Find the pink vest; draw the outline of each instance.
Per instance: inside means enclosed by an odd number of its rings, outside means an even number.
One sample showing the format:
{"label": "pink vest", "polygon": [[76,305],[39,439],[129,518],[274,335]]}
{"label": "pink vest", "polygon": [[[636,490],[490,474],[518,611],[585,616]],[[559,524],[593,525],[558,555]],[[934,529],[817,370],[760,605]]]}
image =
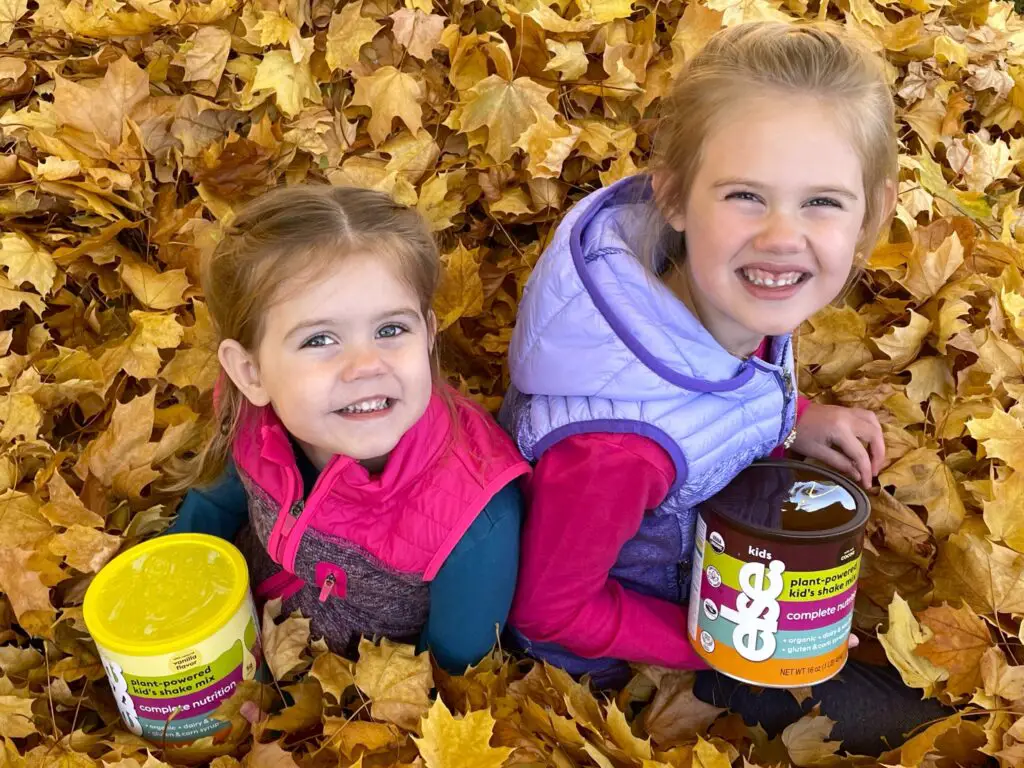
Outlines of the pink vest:
{"label": "pink vest", "polygon": [[530,470],[505,432],[479,407],[454,393],[452,409],[435,393],[421,419],[400,439],[380,476],[372,476],[352,458],[336,455],[322,471],[310,496],[304,500],[303,483],[288,434],[271,407],[249,409],[234,445],[234,460],[249,499],[249,523],[237,541],[249,564],[257,599],[284,598],[284,612],[298,610],[311,619],[312,636],[322,635],[335,652],[350,653],[363,635],[415,642],[425,624],[429,608],[428,585],[463,535],[497,491]]}

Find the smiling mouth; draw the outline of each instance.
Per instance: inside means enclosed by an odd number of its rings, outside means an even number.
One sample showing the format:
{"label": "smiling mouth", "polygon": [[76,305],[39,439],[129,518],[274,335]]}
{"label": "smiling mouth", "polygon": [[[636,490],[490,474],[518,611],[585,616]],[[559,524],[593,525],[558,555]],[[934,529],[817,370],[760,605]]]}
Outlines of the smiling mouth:
{"label": "smiling mouth", "polygon": [[385,397],[379,397],[360,401],[340,409],[335,412],[341,415],[357,415],[382,413],[392,408],[396,401],[394,399]]}
{"label": "smiling mouth", "polygon": [[749,267],[745,267],[735,270],[738,276],[750,284],[762,288],[788,288],[805,282],[812,277],[811,273],[802,271],[773,272],[761,269]]}

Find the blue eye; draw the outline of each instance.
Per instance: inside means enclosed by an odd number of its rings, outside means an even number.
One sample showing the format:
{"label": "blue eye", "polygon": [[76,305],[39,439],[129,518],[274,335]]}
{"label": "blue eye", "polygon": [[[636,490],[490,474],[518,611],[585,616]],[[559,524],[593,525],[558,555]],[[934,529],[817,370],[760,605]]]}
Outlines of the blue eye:
{"label": "blue eye", "polygon": [[387,324],[380,328],[377,333],[377,338],[388,339],[396,338],[408,332],[407,329],[400,325],[396,324]]}
{"label": "blue eye", "polygon": [[319,333],[312,336],[302,343],[301,348],[321,348],[335,343],[333,339],[327,334],[323,333]]}
{"label": "blue eye", "polygon": [[809,201],[808,205],[812,207],[834,207],[839,209],[843,209],[842,204],[836,199],[828,197],[816,197]]}

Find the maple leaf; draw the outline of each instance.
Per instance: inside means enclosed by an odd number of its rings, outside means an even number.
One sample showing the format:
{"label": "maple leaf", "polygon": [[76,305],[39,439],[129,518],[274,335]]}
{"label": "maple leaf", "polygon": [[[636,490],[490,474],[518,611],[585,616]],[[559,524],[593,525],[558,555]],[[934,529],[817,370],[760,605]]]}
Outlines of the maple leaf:
{"label": "maple leaf", "polygon": [[999,696],[1013,702],[1024,700],[1024,667],[1016,665],[1009,665],[1004,654],[1000,648],[993,646],[987,649],[982,656],[980,666],[984,690],[988,695]]}
{"label": "maple leaf", "polygon": [[107,534],[90,527],[73,524],[65,531],[57,535],[49,544],[49,549],[54,555],[64,558],[68,565],[84,573],[95,573],[119,551],[122,539],[118,536]]}
{"label": "maple leaf", "polygon": [[34,716],[32,710],[33,699],[11,695],[0,695],[0,733],[9,738],[23,738],[34,734],[37,730],[34,724]]}
{"label": "maple leaf", "polygon": [[458,115],[455,127],[465,133],[487,127],[487,151],[497,162],[505,162],[513,153],[515,144],[538,119],[554,120],[555,112],[548,99],[552,91],[525,77],[518,78],[511,82],[497,75],[491,75],[471,88],[459,113],[453,113],[453,119]]}
{"label": "maple leaf", "polygon": [[589,62],[582,44],[578,41],[572,41],[565,43],[555,40],[546,40],[545,44],[552,57],[545,67],[545,71],[555,71],[560,73],[563,80],[577,80],[585,74],[589,66]]}
{"label": "maple leaf", "polygon": [[324,724],[324,735],[337,747],[340,752],[350,759],[361,751],[369,754],[395,748],[404,740],[404,735],[394,726],[389,724],[363,721],[346,718],[327,717]]}
{"label": "maple leaf", "polygon": [[326,58],[328,66],[333,70],[341,70],[350,71],[359,62],[360,52],[363,46],[369,44],[382,28],[377,22],[362,15],[362,2],[346,3],[340,11],[331,17],[326,43]]}
{"label": "maple leaf", "polygon": [[963,263],[964,259],[964,249],[957,234],[955,232],[935,250],[928,251],[915,247],[908,262],[907,277],[901,282],[917,299],[922,300],[930,298],[936,294]]}
{"label": "maple leaf", "polygon": [[628,756],[636,760],[653,760],[653,753],[650,739],[641,739],[636,736],[626,719],[625,715],[613,701],[608,706],[606,719],[608,732],[615,744]]}
{"label": "maple leaf", "polygon": [[288,117],[297,117],[301,112],[306,102],[319,104],[321,100],[320,92],[312,76],[308,57],[304,57],[297,63],[289,51],[271,50],[264,55],[256,70],[252,86],[253,91],[269,90],[275,94],[277,107]]}
{"label": "maple leaf", "polygon": [[393,22],[393,33],[397,42],[406,48],[410,55],[422,60],[430,60],[433,56],[433,50],[438,46],[445,23],[444,17],[432,14],[428,14],[418,10],[403,8],[389,15]]}
{"label": "maple leaf", "polygon": [[5,234],[0,237],[0,263],[7,268],[7,277],[15,286],[24,282],[30,282],[37,292],[44,296],[50,292],[58,271],[51,255],[37,244],[25,237],[18,234]]}
{"label": "maple leaf", "polygon": [[58,76],[54,93],[54,109],[57,120],[62,124],[96,136],[114,148],[121,143],[124,121],[140,103],[149,97],[149,76],[125,55],[109,66],[100,85],[92,87],[71,81]]}
{"label": "maple leaf", "polygon": [[268,600],[264,606],[262,626],[262,646],[265,658],[275,679],[282,680],[307,663],[304,656],[309,641],[310,627],[310,619],[292,616],[285,619],[279,624],[275,622],[281,615],[281,599]]}
{"label": "maple leaf", "polygon": [[643,721],[645,730],[662,749],[692,740],[693,736],[705,733],[710,725],[725,710],[702,701],[693,693],[694,673],[674,671],[661,675],[657,683],[658,690],[652,702],[644,712]]}
{"label": "maple leaf", "polygon": [[946,604],[927,608],[918,614],[919,621],[931,631],[932,637],[917,647],[915,652],[948,672],[945,688],[946,693],[954,697],[970,694],[982,684],[981,659],[993,645],[987,626],[971,609],[965,607],[953,608]]}
{"label": "maple leaf", "polygon": [[158,270],[150,265],[127,256],[122,256],[119,272],[122,279],[135,296],[148,308],[158,310],[166,310],[185,304],[183,294],[190,286],[185,270]]}
{"label": "maple leaf", "polygon": [[500,768],[514,750],[506,747],[490,747],[495,721],[490,712],[486,710],[468,713],[460,719],[454,718],[442,699],[437,698],[422,722],[422,738],[413,737],[427,768]]}
{"label": "maple leaf", "polygon": [[52,615],[54,609],[50,601],[50,587],[59,582],[64,574],[57,567],[55,563],[37,554],[35,550],[4,546],[0,546],[0,589],[11,603],[16,616],[22,620],[26,614],[36,611]]}
{"label": "maple leaf", "polygon": [[28,12],[28,5],[27,0],[0,0],[0,44],[6,44],[10,41],[16,25],[21,18]]}
{"label": "maple leaf", "polygon": [[698,736],[697,742],[693,749],[693,768],[728,768],[732,765],[730,758],[719,750],[716,745]]}
{"label": "maple leaf", "polygon": [[378,646],[365,638],[360,641],[359,655],[354,674],[356,684],[371,700],[371,715],[376,719],[394,723],[406,730],[412,731],[417,729],[421,719],[430,708],[429,693],[433,686],[432,671],[427,651],[416,656],[413,646],[398,644],[383,638]]}
{"label": "maple leaf", "polygon": [[475,317],[483,311],[484,303],[483,286],[480,275],[480,263],[481,255],[478,249],[468,250],[460,242],[454,250],[442,256],[443,270],[442,278],[434,300],[434,309],[438,322],[438,332],[443,331],[462,317]]}
{"label": "maple leaf", "polygon": [[933,326],[927,318],[910,310],[909,324],[903,327],[893,327],[880,339],[874,340],[877,347],[891,359],[895,371],[901,370],[916,359],[919,355],[924,341]]}
{"label": "maple leaf", "polygon": [[987,419],[973,418],[967,423],[969,433],[984,446],[987,455],[1001,460],[1016,471],[1024,472],[1024,427],[1018,419],[996,408]]}
{"label": "maple leaf", "polygon": [[963,600],[978,613],[992,615],[999,613],[1024,613],[1024,556],[997,544],[993,544],[972,533],[956,533],[940,545],[938,559],[932,572],[936,599],[957,603]]}
{"label": "maple leaf", "polygon": [[879,494],[871,497],[871,521],[869,525],[869,534],[872,540],[920,566],[926,568],[935,554],[936,548],[931,539],[931,534],[928,528],[914,512],[883,489]]}
{"label": "maple leaf", "polygon": [[842,742],[827,740],[836,722],[826,716],[818,715],[816,709],[784,728],[781,738],[787,749],[792,763],[800,767],[816,765],[833,755]]}
{"label": "maple leaf", "polygon": [[285,687],[285,691],[293,702],[279,713],[268,718],[265,725],[268,729],[290,733],[301,732],[313,727],[320,725],[323,712],[323,704],[322,691],[319,684],[314,681],[305,681],[297,684]]}
{"label": "maple leaf", "polygon": [[332,653],[324,653],[316,657],[311,667],[310,674],[319,681],[324,692],[334,697],[336,701],[340,702],[345,691],[350,687],[355,685],[354,666],[352,662]]}
{"label": "maple leaf", "polygon": [[966,515],[966,510],[959,494],[959,486],[953,473],[933,449],[919,448],[906,454],[879,476],[879,482],[884,486],[894,486],[894,497],[905,504],[921,505],[928,509],[928,523],[937,537],[943,537],[958,530]]}
{"label": "maple leaf", "polygon": [[185,56],[184,81],[196,81],[203,80],[218,84],[223,73],[231,48],[231,36],[226,30],[213,26],[205,26],[198,29],[189,40],[190,47]]}
{"label": "maple leaf", "polygon": [[759,21],[789,21],[789,17],[774,5],[766,0],[708,0],[706,5],[710,10],[722,12],[722,21],[725,26],[731,26],[743,23]]}
{"label": "maple leaf", "polygon": [[369,107],[372,115],[367,125],[367,129],[374,144],[379,145],[392,132],[392,120],[399,117],[413,134],[418,133],[422,124],[422,109],[420,105],[424,98],[423,85],[409,74],[400,71],[392,66],[384,66],[365,76],[357,78],[352,104]]}
{"label": "maple leaf", "polygon": [[888,607],[889,626],[887,632],[879,633],[878,637],[890,661],[900,673],[904,683],[911,687],[923,688],[925,695],[934,695],[938,683],[947,679],[949,672],[916,653],[917,647],[931,639],[933,635],[930,629],[921,626],[915,618],[906,601],[897,593]]}

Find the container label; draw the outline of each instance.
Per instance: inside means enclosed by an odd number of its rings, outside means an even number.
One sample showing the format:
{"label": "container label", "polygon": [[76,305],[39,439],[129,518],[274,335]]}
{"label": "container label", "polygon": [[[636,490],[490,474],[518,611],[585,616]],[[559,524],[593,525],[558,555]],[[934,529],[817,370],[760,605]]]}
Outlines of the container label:
{"label": "container label", "polygon": [[230,697],[240,681],[256,678],[262,667],[262,658],[254,606],[249,598],[226,625],[211,636],[192,647],[174,653],[148,657],[113,653],[101,647],[99,651],[124,722],[133,733],[157,742],[190,742],[205,736],[215,735],[230,728],[228,723],[210,717],[224,699]]}
{"label": "container label", "polygon": [[723,534],[714,531],[701,543],[703,567],[691,586],[691,632],[696,650],[715,668],[731,676],[757,685],[791,687],[815,684],[832,676],[845,662],[860,563],[859,555],[832,569],[805,572],[789,570],[783,560],[774,558],[770,549],[751,545],[744,554],[751,559],[740,560],[721,547],[708,546],[712,536]]}

